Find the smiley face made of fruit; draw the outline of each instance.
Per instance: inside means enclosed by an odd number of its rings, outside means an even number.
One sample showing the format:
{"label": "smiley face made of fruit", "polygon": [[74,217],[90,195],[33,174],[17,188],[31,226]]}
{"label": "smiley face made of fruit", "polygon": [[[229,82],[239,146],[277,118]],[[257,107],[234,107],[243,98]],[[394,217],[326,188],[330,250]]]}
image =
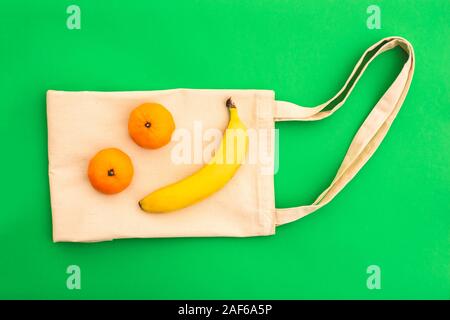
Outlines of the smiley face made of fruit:
{"label": "smiley face made of fruit", "polygon": [[[150,213],[164,213],[184,208],[202,200],[208,197],[222,188],[232,179],[246,157],[249,140],[246,126],[241,120],[238,114],[237,107],[229,97],[225,104],[229,112],[229,121],[221,142],[212,159],[200,169],[189,176],[153,191],[140,200],[137,205],[144,211]],[[175,126],[172,116],[169,111],[159,104],[155,103],[144,103],[131,112],[128,123],[128,130],[131,137],[139,146],[150,149],[155,149],[166,145],[171,139]],[[112,148],[100,151],[89,163],[88,175],[92,185],[98,190],[104,193],[110,194],[122,191],[130,184],[133,174],[133,166],[128,156],[120,150]]]}

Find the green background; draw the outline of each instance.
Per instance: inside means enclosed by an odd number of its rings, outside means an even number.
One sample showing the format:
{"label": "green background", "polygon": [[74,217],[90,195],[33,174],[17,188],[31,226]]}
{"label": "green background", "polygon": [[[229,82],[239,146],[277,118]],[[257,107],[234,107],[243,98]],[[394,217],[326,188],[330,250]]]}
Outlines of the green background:
{"label": "green background", "polygon": [[[449,212],[450,179],[449,50],[449,1],[285,1],[266,0],[116,1],[1,1],[0,6],[0,71],[2,156],[0,230],[0,298],[134,298],[167,299],[202,298],[309,299],[362,298],[373,299],[414,298],[450,299]],[[368,164],[334,201],[316,213],[279,228],[275,236],[250,238],[133,239],[91,244],[52,243],[47,163],[46,90],[148,90],[172,88],[250,88],[275,90],[278,98],[310,107],[324,102],[338,91],[364,50],[384,36],[401,35],[413,44],[416,54],[416,70],[410,92],[386,139]],[[344,107],[332,117],[316,123],[279,123],[279,172],[275,175],[276,206],[285,207],[310,203],[331,181],[353,136],[369,111],[397,75],[405,58],[400,49],[383,54],[369,67]],[[81,290],[68,290],[66,269],[71,263],[81,267]],[[81,30],[68,30],[66,9],[72,3],[81,7]],[[366,9],[372,3],[381,7],[381,30],[368,30]],[[373,263],[381,268],[381,290],[368,290],[366,268]]]}

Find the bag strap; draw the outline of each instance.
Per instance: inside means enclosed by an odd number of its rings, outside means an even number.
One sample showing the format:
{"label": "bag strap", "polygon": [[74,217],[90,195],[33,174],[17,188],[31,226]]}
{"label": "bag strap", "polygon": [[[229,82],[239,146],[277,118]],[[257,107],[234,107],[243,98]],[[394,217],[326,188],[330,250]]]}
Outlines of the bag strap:
{"label": "bag strap", "polygon": [[329,203],[351,180],[371,157],[382,141],[401,107],[409,89],[414,71],[414,52],[410,43],[405,39],[398,37],[389,37],[378,42],[366,50],[356,65],[347,81],[338,93],[330,100],[314,108],[302,107],[292,103],[277,100],[274,115],[274,121],[289,121],[293,120],[304,121],[312,121],[324,119],[334,113],[343,105],[368,65],[380,54],[399,46],[405,51],[408,57],[401,71],[393,83],[377,103],[363,123],[354,138],[335,177],[329,187],[325,189],[311,205],[280,209],[276,208],[276,215],[277,225],[285,224],[299,219]]}

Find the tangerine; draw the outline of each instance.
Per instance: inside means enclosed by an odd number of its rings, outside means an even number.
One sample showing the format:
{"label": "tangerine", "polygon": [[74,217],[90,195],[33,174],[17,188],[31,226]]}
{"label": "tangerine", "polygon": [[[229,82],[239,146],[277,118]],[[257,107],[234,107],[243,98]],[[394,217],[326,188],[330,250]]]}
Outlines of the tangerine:
{"label": "tangerine", "polygon": [[136,143],[143,148],[154,149],[160,148],[170,142],[172,134],[175,129],[175,125],[171,112],[159,103],[144,103],[133,110],[129,116],[128,127],[129,134]]}
{"label": "tangerine", "polygon": [[129,186],[132,180],[134,172],[132,161],[128,155],[122,151],[116,148],[108,148],[100,151],[90,160],[88,168],[88,177],[93,187],[100,192],[107,194],[114,194],[122,191]]}

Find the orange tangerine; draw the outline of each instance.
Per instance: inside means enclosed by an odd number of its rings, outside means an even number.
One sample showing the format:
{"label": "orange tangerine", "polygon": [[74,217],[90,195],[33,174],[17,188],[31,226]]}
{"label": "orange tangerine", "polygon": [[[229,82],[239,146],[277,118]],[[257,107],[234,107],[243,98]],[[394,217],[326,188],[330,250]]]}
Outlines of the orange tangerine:
{"label": "orange tangerine", "polygon": [[108,148],[100,151],[90,160],[88,168],[88,177],[93,187],[100,192],[107,194],[114,194],[122,191],[129,186],[132,180],[134,172],[132,161],[128,155],[122,151],[116,148]]}
{"label": "orange tangerine", "polygon": [[172,134],[175,129],[175,125],[171,112],[159,103],[144,103],[133,110],[129,116],[128,127],[129,134],[136,143],[143,148],[154,149],[162,147],[170,142]]}

